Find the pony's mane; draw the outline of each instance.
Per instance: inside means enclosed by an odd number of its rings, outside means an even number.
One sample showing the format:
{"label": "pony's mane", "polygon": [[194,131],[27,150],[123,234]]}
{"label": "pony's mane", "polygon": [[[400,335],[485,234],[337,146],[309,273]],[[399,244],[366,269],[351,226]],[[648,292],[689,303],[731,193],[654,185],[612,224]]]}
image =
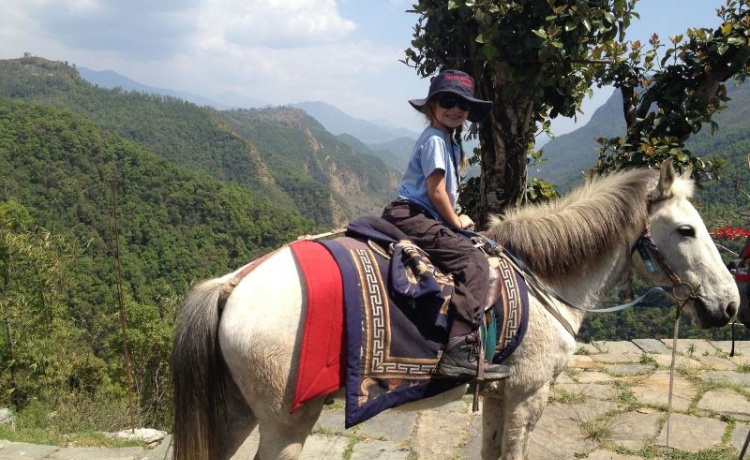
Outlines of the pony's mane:
{"label": "pony's mane", "polygon": [[[658,181],[660,172],[643,168],[617,173],[589,182],[560,199],[549,203],[528,206],[508,211],[503,218],[492,217],[487,233],[489,237],[510,250],[525,262],[531,271],[541,278],[556,282],[566,276],[581,274],[592,268],[591,262],[633,240],[634,236],[644,231],[648,221],[647,202]],[[692,192],[692,182],[678,177],[672,190],[673,195],[687,196]]]}

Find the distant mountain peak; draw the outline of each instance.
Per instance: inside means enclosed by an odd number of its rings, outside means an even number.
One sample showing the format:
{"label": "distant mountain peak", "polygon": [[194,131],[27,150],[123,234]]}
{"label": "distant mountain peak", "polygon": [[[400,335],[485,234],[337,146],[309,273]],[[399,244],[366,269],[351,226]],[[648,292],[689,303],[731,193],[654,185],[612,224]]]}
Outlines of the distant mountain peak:
{"label": "distant mountain peak", "polygon": [[330,132],[335,135],[348,134],[366,143],[382,143],[406,137],[416,140],[420,134],[404,128],[390,126],[350,116],[333,105],[319,101],[307,101],[294,104],[291,106],[303,109],[311,116],[317,120]]}

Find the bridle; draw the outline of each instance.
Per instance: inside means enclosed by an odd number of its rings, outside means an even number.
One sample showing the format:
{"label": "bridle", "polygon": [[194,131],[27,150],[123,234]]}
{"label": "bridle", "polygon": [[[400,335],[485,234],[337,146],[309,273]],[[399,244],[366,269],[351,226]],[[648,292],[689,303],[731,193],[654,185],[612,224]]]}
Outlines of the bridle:
{"label": "bridle", "polygon": [[[670,293],[680,304],[678,307],[678,312],[686,304],[688,300],[698,298],[698,292],[701,286],[695,287],[684,281],[680,277],[669,264],[657,245],[653,240],[650,231],[650,227],[648,226],[631,249],[631,256],[637,250],[643,261],[645,267],[648,272],[653,275],[657,274],[660,269],[668,276],[672,284],[671,288],[667,287],[661,288]],[[668,194],[655,199],[649,200],[647,204],[647,214],[650,216],[654,204],[671,199],[672,195]]]}
{"label": "bridle", "polygon": [[680,277],[669,264],[657,245],[653,240],[649,229],[647,228],[639,238],[631,250],[631,255],[637,250],[643,261],[647,271],[652,274],[656,274],[661,270],[669,277],[671,284],[671,288],[661,287],[666,291],[670,293],[678,302],[682,302],[680,309],[688,300],[698,298],[698,293],[700,286],[695,287],[684,281]]}

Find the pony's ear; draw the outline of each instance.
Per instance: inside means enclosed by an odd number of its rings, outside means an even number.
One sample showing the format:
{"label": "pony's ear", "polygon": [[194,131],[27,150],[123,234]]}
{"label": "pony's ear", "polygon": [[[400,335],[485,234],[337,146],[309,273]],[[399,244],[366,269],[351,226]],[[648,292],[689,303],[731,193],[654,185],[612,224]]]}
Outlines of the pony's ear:
{"label": "pony's ear", "polygon": [[672,157],[662,162],[660,170],[660,177],[657,189],[660,197],[664,197],[669,195],[670,191],[675,180],[676,175],[672,161]]}
{"label": "pony's ear", "polygon": [[689,166],[681,175],[682,178],[685,179],[689,179],[691,178],[693,169],[692,166]]}

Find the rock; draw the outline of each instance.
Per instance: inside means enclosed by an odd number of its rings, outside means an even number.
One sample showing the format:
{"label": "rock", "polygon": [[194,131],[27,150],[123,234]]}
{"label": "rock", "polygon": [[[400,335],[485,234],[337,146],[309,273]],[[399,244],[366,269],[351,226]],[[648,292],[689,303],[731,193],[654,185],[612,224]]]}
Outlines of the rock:
{"label": "rock", "polygon": [[107,436],[115,439],[126,440],[134,440],[141,441],[150,445],[161,441],[166,437],[167,433],[162,431],[148,428],[139,428],[134,430],[128,429],[110,433],[103,433]]}
{"label": "rock", "polygon": [[0,424],[5,425],[9,425],[14,427],[16,422],[15,417],[10,409],[4,408],[0,408]]}

